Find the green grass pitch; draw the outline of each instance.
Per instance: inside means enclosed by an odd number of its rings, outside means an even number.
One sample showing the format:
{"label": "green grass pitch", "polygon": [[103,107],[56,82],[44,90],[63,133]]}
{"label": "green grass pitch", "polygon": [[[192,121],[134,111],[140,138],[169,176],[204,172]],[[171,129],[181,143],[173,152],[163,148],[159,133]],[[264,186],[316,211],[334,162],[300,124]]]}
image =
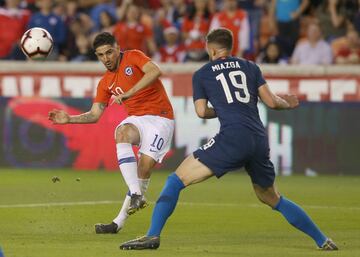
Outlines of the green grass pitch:
{"label": "green grass pitch", "polygon": [[[340,252],[323,252],[317,250],[312,240],[289,225],[279,213],[262,204],[256,199],[251,186],[249,177],[242,172],[231,173],[218,180],[214,178],[200,184],[192,186],[182,192],[179,203],[163,232],[159,249],[155,251],[119,251],[120,243],[144,234],[148,229],[154,204],[169,173],[164,171],[155,171],[152,177],[147,198],[153,204],[130,218],[124,229],[115,235],[95,235],[94,224],[100,222],[110,222],[117,213],[126,192],[126,187],[119,172],[77,172],[69,170],[14,170],[0,170],[0,245],[6,257],[74,257],[139,256],[190,256],[194,257],[209,256],[289,257],[296,256],[360,256],[360,177],[324,176],[313,178],[298,176],[276,178],[278,187],[284,195],[302,205],[327,235],[338,244]],[[62,180],[54,184],[51,179],[56,175]]]}

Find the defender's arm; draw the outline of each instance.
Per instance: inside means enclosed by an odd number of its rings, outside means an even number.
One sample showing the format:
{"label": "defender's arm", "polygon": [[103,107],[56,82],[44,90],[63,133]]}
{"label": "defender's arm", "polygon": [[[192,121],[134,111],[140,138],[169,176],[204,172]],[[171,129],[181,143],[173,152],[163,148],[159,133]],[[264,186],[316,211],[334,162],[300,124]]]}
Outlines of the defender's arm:
{"label": "defender's arm", "polygon": [[215,111],[214,108],[208,106],[208,101],[205,99],[199,99],[194,102],[196,112],[199,118],[208,119],[216,118],[217,116]]}
{"label": "defender's arm", "polygon": [[277,94],[272,93],[268,85],[264,84],[265,85],[260,86],[258,90],[259,91],[259,95],[262,101],[270,108],[279,110],[284,109],[291,109],[296,108],[299,104],[299,102],[296,95],[285,95],[281,97],[276,95]]}

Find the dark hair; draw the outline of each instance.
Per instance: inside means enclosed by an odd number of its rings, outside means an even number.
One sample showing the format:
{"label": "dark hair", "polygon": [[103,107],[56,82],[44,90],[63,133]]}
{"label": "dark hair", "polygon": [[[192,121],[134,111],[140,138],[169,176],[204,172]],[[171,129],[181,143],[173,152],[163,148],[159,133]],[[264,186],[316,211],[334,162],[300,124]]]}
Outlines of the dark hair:
{"label": "dark hair", "polygon": [[99,34],[95,37],[95,38],[93,42],[93,49],[95,50],[99,47],[105,45],[111,45],[111,46],[115,44],[116,42],[115,37],[109,33],[107,32],[103,32]]}
{"label": "dark hair", "polygon": [[209,32],[206,38],[207,42],[208,43],[212,43],[217,44],[222,47],[226,48],[227,50],[231,51],[233,46],[233,36],[232,32],[228,29],[224,28],[217,28],[219,29],[215,29]]}
{"label": "dark hair", "polygon": [[[265,63],[279,63],[280,60],[282,56],[282,52],[280,47],[278,43],[276,41],[272,40],[270,40],[266,45],[263,50],[263,54],[264,56],[262,62]],[[273,45],[277,48],[278,52],[278,56],[275,57],[275,59],[271,59],[269,55],[268,54],[268,49]]]}
{"label": "dark hair", "polygon": [[[104,13],[105,14],[106,14],[110,21],[110,25],[114,25],[116,23],[116,19],[112,16],[110,12],[106,10],[103,10],[100,14]],[[100,28],[103,29],[104,27],[102,23],[100,21]]]}
{"label": "dark hair", "polygon": [[[189,20],[193,20],[196,14],[197,10],[194,2],[193,2],[189,4],[187,12],[188,12],[188,16]],[[211,16],[208,6],[206,6],[204,12],[203,16],[201,16],[207,20],[211,19],[210,18],[210,14]]]}

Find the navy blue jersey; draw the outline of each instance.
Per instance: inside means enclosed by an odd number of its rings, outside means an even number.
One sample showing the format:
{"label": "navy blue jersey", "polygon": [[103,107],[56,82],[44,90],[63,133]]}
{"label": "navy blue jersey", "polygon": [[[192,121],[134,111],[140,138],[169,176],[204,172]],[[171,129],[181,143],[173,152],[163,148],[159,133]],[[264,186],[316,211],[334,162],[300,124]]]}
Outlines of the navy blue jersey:
{"label": "navy blue jersey", "polygon": [[215,60],[208,63],[193,74],[193,97],[194,101],[201,99],[207,99],[214,108],[221,125],[220,131],[228,128],[245,127],[259,135],[266,135],[264,127],[260,119],[257,106],[258,100],[258,88],[266,83],[258,66],[252,62],[242,59],[234,57],[228,57]]}

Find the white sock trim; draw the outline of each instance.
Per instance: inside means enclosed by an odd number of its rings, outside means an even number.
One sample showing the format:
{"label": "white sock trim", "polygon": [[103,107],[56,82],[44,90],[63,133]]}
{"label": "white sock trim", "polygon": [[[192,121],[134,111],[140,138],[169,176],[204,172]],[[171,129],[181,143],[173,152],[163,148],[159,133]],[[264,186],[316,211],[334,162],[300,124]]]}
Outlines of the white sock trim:
{"label": "white sock trim", "polygon": [[132,145],[128,143],[117,143],[116,146],[118,162],[122,175],[132,195],[133,194],[141,194],[141,191],[140,186],[138,181],[137,168],[137,162],[132,147]]}

